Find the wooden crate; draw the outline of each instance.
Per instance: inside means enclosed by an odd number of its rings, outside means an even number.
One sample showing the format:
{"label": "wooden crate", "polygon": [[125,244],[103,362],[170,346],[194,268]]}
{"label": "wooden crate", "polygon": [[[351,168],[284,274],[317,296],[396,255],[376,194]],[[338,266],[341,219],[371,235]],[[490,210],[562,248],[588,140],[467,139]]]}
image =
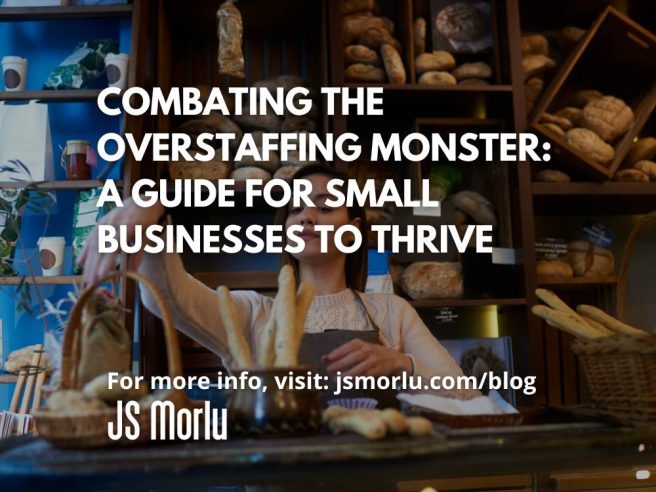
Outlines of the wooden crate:
{"label": "wooden crate", "polygon": [[[531,123],[532,129],[552,145],[552,158],[577,174],[596,179],[606,179],[612,177],[619,167],[634,138],[640,131],[656,105],[656,36],[614,8],[608,6],[587,33],[553,79],[534,111]],[[629,131],[612,142],[615,152],[614,158],[605,166],[566,144],[564,139],[539,123],[540,119],[545,112],[553,112],[567,105],[573,94],[581,89],[595,89],[606,95],[611,95],[621,98],[632,108],[635,118]]]}

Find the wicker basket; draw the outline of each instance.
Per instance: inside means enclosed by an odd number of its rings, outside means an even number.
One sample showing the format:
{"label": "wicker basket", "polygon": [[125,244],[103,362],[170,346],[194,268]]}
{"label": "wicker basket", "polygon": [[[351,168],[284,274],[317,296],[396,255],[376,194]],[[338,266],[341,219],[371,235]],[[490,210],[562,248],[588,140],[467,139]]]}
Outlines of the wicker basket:
{"label": "wicker basket", "polygon": [[[640,425],[656,422],[656,336],[640,337],[618,334],[613,336],[588,340],[576,339],[572,345],[572,349],[580,358],[589,386],[591,398],[596,407],[622,422],[633,425]],[[621,268],[617,286],[617,318],[623,319],[626,296],[628,268],[635,243],[639,235],[648,224],[656,222],[656,212],[652,212],[643,217],[631,232],[624,249]]]}
{"label": "wicker basket", "polygon": [[[142,411],[136,417],[140,427],[139,439],[129,440],[125,437],[115,441],[108,437],[108,423],[117,421],[117,410],[112,408],[102,411],[78,415],[54,413],[45,408],[34,412],[37,431],[39,435],[57,446],[83,448],[113,445],[132,445],[150,440],[150,411]],[[167,348],[168,372],[171,378],[181,375],[182,364],[178,340],[167,305],[159,292],[151,282],[135,272],[113,272],[84,290],[71,313],[65,330],[62,351],[61,379],[60,390],[77,389],[78,367],[81,349],[80,336],[82,325],[81,321],[83,308],[90,298],[93,291],[103,284],[124,276],[131,278],[147,288],[152,294],[158,306],[162,316]],[[160,399],[172,401],[176,409],[193,407],[183,391],[171,390],[163,394]]]}

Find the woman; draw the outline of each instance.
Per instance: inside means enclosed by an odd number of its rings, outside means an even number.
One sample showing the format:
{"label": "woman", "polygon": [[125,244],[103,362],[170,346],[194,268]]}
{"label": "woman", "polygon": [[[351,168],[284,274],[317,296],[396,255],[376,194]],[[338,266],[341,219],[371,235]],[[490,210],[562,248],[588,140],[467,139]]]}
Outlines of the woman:
{"label": "woman", "polygon": [[[314,289],[315,297],[309,309],[299,355],[300,362],[323,367],[329,374],[341,371],[343,375],[393,376],[405,373],[424,378],[425,384],[433,376],[462,376],[462,371],[448,353],[432,335],[409,303],[400,297],[390,294],[363,294],[367,273],[367,240],[355,253],[343,254],[335,246],[330,234],[328,252],[321,253],[319,237],[314,228],[319,225],[333,225],[336,229],[348,223],[358,227],[366,239],[366,218],[361,207],[325,207],[328,180],[335,178],[346,179],[344,175],[325,165],[312,165],[302,168],[294,175],[294,179],[308,179],[312,184],[311,200],[316,207],[282,208],[276,219],[287,227],[295,224],[303,226],[301,237],[305,243],[305,249],[299,254],[283,254],[283,262],[293,264],[298,282],[308,282]],[[161,289],[170,308],[177,328],[221,357],[226,367],[232,367],[232,362],[227,346],[225,329],[219,318],[215,292],[185,272],[179,254],[143,254],[139,272],[154,280]],[[270,314],[273,300],[253,291],[232,291],[238,309],[239,325],[254,351],[258,352],[260,335]],[[160,206],[143,209],[131,202],[105,216],[101,222],[116,226],[120,224],[148,226],[159,222],[166,211]],[[84,266],[84,280],[90,283],[113,268],[115,255],[98,253],[98,237],[95,229],[88,240],[78,262]],[[461,398],[470,398],[481,394],[474,390],[434,391],[429,392]],[[143,291],[143,302],[148,309],[158,315],[158,309],[148,293]],[[138,262],[131,258],[131,268],[136,268]]]}

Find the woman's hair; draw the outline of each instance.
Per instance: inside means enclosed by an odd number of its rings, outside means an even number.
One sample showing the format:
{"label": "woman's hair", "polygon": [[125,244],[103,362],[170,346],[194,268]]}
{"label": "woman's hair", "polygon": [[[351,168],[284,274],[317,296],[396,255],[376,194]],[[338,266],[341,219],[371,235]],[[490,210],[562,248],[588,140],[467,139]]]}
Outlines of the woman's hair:
{"label": "woman's hair", "polygon": [[[368,266],[368,246],[367,233],[368,229],[365,212],[364,208],[356,204],[351,207],[347,207],[347,211],[349,219],[360,218],[360,228],[363,238],[360,248],[352,253],[346,254],[345,271],[346,283],[347,287],[363,292],[366,285]],[[302,167],[293,175],[292,180],[306,178],[307,176],[320,174],[329,176],[334,179],[341,179],[346,182],[348,176],[344,173],[338,171],[331,166],[326,164],[313,164]],[[296,275],[297,281],[299,281],[299,274],[298,261],[289,253],[283,250],[282,257],[282,263],[292,265]],[[277,210],[275,223],[284,226],[289,215],[290,206],[285,206]]]}

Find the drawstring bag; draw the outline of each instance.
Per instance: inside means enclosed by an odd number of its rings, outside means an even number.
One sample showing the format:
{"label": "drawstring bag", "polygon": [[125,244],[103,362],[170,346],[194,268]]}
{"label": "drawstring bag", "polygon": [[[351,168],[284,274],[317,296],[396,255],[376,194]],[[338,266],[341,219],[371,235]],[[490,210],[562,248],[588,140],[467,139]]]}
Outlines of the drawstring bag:
{"label": "drawstring bag", "polygon": [[81,346],[78,378],[79,385],[82,386],[99,375],[109,372],[126,372],[130,370],[132,344],[130,335],[122,323],[122,320],[125,310],[108,290],[97,290],[84,308],[82,316]]}

